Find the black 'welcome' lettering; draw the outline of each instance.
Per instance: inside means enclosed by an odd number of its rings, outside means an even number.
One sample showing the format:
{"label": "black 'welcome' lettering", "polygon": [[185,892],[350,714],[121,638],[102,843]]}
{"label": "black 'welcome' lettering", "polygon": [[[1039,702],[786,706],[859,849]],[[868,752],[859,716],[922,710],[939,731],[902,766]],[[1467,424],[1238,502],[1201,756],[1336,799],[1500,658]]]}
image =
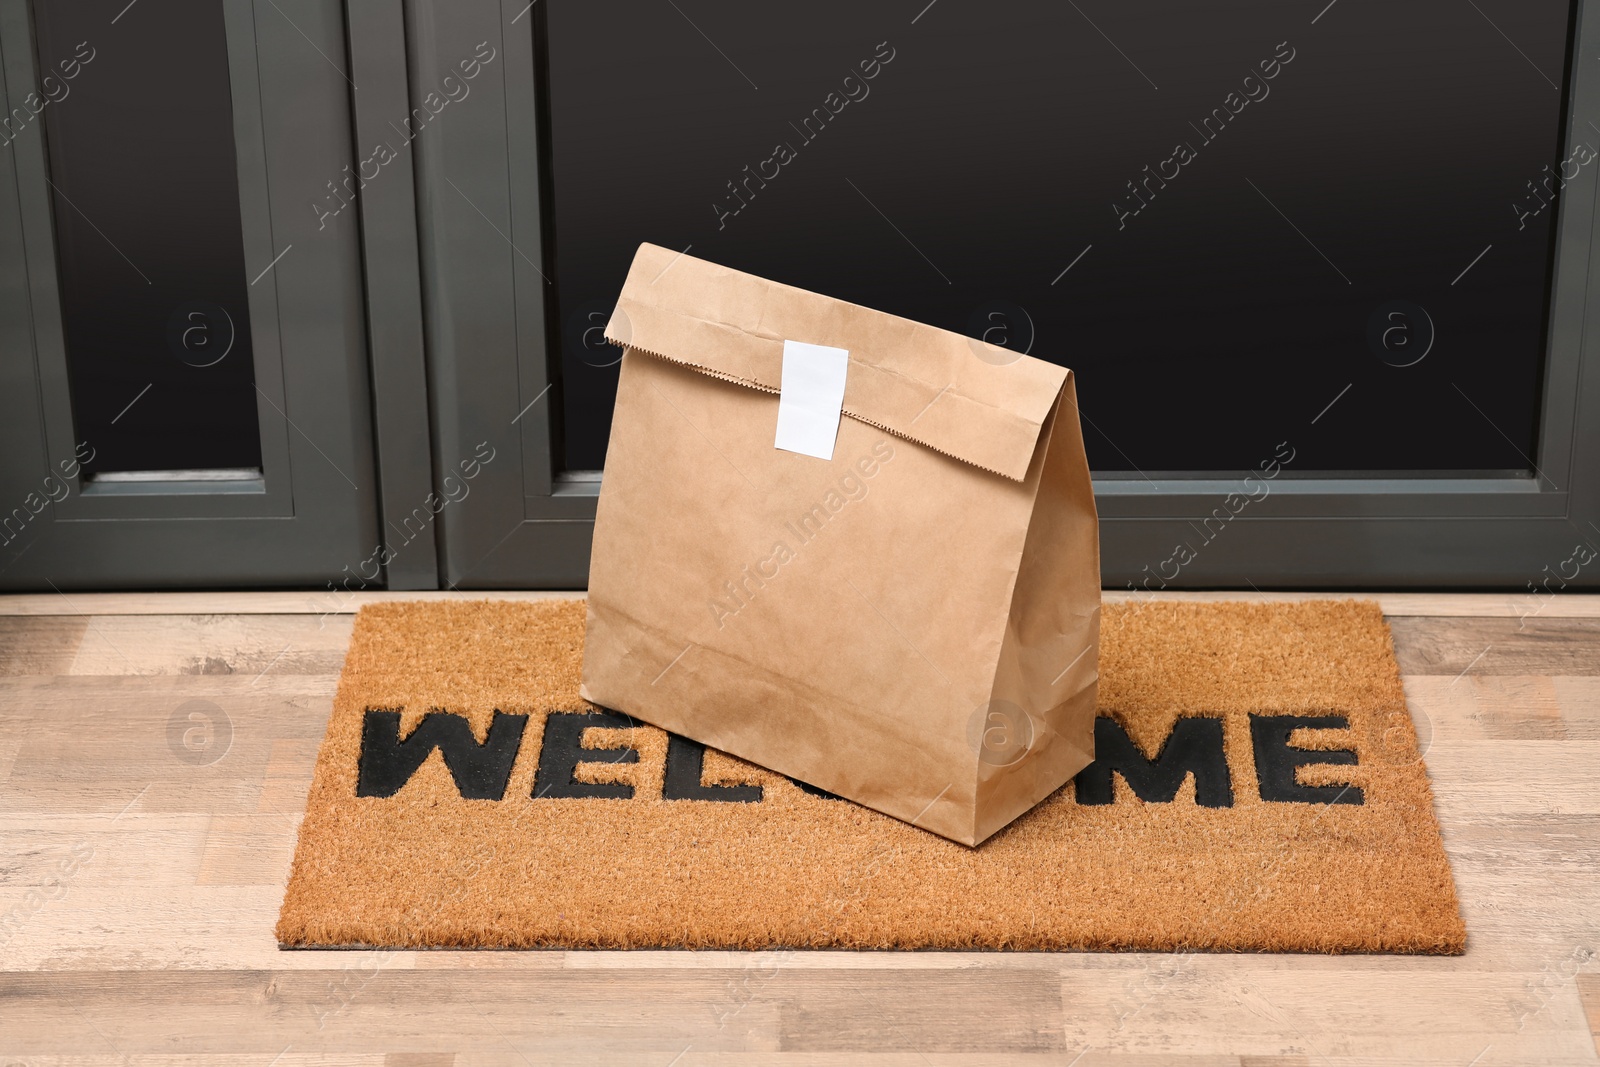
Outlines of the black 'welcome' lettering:
{"label": "black 'welcome' lettering", "polygon": [[[406,739],[399,738],[400,711],[368,709],[364,715],[355,795],[378,798],[395,796],[437,748],[463,799],[502,800],[529,718],[495,711],[484,742],[478,742],[465,717],[445,712],[429,712]],[[1220,717],[1179,717],[1155,757],[1148,757],[1115,719],[1101,715],[1095,722],[1096,759],[1074,778],[1077,804],[1094,807],[1114,802],[1113,776],[1120,775],[1140,802],[1171,803],[1185,779],[1193,775],[1197,805],[1214,808],[1232,808],[1234,797]],[[1267,802],[1364,804],[1364,791],[1355,785],[1301,785],[1296,770],[1313,764],[1356,765],[1357,753],[1347,749],[1300,749],[1288,744],[1296,729],[1348,729],[1344,716],[1249,715],[1254,762],[1261,798]],[[551,712],[546,718],[532,798],[632,799],[633,785],[578,781],[575,770],[584,763],[639,763],[639,752],[626,744],[597,749],[582,745],[584,731],[591,728],[628,729],[643,724],[615,711],[589,713]],[[669,732],[662,796],[665,800],[758,804],[765,796],[758,784],[703,785],[705,745]],[[832,801],[841,797],[791,778],[807,794]]]}

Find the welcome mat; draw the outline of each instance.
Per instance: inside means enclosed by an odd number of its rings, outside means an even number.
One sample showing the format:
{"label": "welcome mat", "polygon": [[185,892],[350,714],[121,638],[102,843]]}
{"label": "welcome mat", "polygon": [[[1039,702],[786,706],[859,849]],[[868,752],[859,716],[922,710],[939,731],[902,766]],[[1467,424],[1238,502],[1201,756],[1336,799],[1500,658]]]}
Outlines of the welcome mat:
{"label": "welcome mat", "polygon": [[523,947],[1167,949],[1461,953],[1466,936],[1387,628],[1375,603],[1348,602],[1111,604],[1104,608],[1096,762],[1044,803],[974,850],[585,702],[578,697],[585,606],[577,601],[389,603],[361,609],[324,740],[276,933],[284,947]]}

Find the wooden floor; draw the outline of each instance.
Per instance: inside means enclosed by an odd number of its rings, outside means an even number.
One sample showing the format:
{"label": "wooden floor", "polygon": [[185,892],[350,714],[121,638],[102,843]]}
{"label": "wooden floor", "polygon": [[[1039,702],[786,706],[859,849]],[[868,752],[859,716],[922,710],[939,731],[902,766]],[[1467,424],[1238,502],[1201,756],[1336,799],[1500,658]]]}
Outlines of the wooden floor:
{"label": "wooden floor", "polygon": [[1600,1001],[1600,596],[1543,602],[1512,596],[1385,596],[1469,930],[1469,952],[1458,958],[1125,954],[521,952],[280,952],[271,933],[353,616],[317,595],[51,596],[0,598],[0,1064],[181,1062],[433,1064],[1057,1064],[1062,1065],[1595,1064]]}

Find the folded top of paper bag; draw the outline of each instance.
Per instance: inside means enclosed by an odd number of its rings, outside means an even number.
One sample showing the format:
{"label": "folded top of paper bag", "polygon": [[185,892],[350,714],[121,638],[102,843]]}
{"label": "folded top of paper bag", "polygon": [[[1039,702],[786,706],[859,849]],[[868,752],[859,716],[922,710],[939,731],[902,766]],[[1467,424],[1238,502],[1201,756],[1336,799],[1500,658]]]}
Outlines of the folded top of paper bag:
{"label": "folded top of paper bag", "polygon": [[[849,356],[843,414],[1018,482],[1025,478],[1040,432],[1069,372],[1062,367],[920,323],[740,272],[646,243],[638,251],[605,334],[611,342],[697,369],[713,376],[772,393],[780,392],[784,342],[790,340],[848,350]],[[978,348],[995,354],[996,359],[976,358]]]}

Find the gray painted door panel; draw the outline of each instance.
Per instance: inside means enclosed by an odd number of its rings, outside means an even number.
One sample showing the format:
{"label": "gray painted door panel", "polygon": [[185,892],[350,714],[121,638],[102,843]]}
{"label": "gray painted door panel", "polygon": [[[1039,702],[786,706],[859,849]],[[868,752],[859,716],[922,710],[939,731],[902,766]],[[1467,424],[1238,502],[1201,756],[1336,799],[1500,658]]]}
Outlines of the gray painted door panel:
{"label": "gray painted door panel", "polygon": [[[1577,566],[1573,561],[1600,556],[1600,330],[1584,330],[1588,310],[1600,306],[1600,245],[1591,235],[1599,188],[1591,169],[1567,186],[1562,196],[1540,442],[1531,478],[1469,479],[1278,477],[1265,495],[1240,472],[1096,478],[1104,581],[1111,588],[1561,588],[1600,587],[1600,560]],[[480,40],[492,44],[500,58],[482,97],[444,117],[445,135],[417,148],[437,466],[443,468],[482,438],[501,448],[493,476],[480,481],[469,504],[441,515],[443,578],[454,588],[583,587],[600,474],[557,470],[552,459],[552,374],[545,327],[549,279],[537,199],[541,185],[539,118],[542,86],[533,33],[541,9],[522,0],[408,0],[413,74],[428,83]],[[1600,119],[1600,73],[1591,62],[1572,63],[1568,139]],[[1600,46],[1600,21],[1587,3],[1580,10],[1575,53],[1591,57]],[[1289,438],[1307,431],[1318,413],[1253,413]],[[1230,492],[1260,497],[1235,513]]]}
{"label": "gray painted door panel", "polygon": [[[353,211],[323,223],[311,206],[350,162],[352,140],[343,7],[334,0],[225,0],[224,6],[247,271],[262,452],[261,475],[229,482],[181,481],[110,484],[81,478],[72,461],[77,442],[66,380],[50,203],[40,124],[25,130],[0,155],[0,518],[9,521],[0,550],[0,589],[317,585],[349,576],[372,552],[378,525],[359,225]],[[0,5],[0,56],[7,113],[39,84],[28,9],[23,0],[5,0]],[[109,25],[99,47],[115,47],[115,27]]]}

